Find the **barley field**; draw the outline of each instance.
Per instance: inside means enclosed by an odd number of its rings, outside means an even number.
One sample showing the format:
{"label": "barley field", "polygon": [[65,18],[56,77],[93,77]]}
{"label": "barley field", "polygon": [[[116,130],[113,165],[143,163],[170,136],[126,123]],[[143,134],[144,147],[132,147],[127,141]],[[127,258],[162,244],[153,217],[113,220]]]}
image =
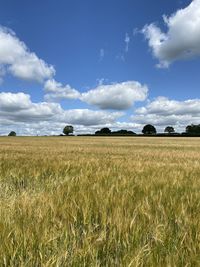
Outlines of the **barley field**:
{"label": "barley field", "polygon": [[174,266],[200,266],[200,138],[178,138],[114,137],[0,137],[0,266],[35,266],[90,266],[94,267],[101,266],[105,267],[124,266],[130,267],[145,266],[167,267]]}

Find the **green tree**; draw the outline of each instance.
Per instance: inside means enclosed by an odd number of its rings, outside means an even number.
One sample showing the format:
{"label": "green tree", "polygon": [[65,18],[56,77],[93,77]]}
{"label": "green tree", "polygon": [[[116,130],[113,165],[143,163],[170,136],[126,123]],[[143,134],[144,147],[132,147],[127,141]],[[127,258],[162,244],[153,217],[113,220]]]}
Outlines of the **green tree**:
{"label": "green tree", "polygon": [[133,132],[133,131],[121,129],[122,130],[115,131],[111,133],[114,135],[135,135],[137,134]]}
{"label": "green tree", "polygon": [[74,129],[72,125],[68,125],[64,127],[63,132],[65,135],[68,135],[73,133]]}
{"label": "green tree", "polygon": [[200,124],[198,125],[190,124],[192,125],[188,125],[186,128],[186,133],[190,135],[200,135]]}
{"label": "green tree", "polygon": [[144,134],[152,135],[157,133],[155,132],[157,132],[155,127],[153,125],[149,124],[148,124],[144,126],[142,132]]}
{"label": "green tree", "polygon": [[175,132],[174,128],[171,126],[167,126],[164,131],[166,133],[170,134]]}
{"label": "green tree", "polygon": [[95,132],[96,135],[101,134],[111,134],[111,130],[109,128],[105,127],[106,128],[102,128],[101,130]]}
{"label": "green tree", "polygon": [[8,135],[9,136],[16,136],[16,132],[15,131],[11,131]]}

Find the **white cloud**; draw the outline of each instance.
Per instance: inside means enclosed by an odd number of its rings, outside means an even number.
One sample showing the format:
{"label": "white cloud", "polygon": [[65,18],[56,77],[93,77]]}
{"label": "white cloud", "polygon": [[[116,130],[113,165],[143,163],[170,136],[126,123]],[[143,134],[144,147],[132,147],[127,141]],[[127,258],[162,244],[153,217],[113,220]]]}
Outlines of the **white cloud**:
{"label": "white cloud", "polygon": [[184,131],[185,127],[189,124],[193,123],[194,124],[200,124],[200,99],[194,99],[182,101],[170,100],[165,97],[157,97],[154,101],[150,102],[144,107],[142,107],[136,110],[135,115],[132,116],[132,121],[137,122],[135,123],[145,124],[149,123],[153,124],[158,127],[172,125],[178,130]]}
{"label": "white cloud", "polygon": [[9,93],[2,92],[1,94],[0,92],[0,110],[3,111],[8,111],[12,112],[16,110],[20,110],[27,109],[31,104],[30,96],[26,94],[22,93],[17,93],[15,94],[11,93],[7,92]]}
{"label": "white cloud", "polygon": [[142,85],[138,82],[134,81],[129,81],[127,82],[117,83],[109,85],[100,85],[94,89],[82,94],[81,100],[88,103],[96,106],[102,109],[124,110],[129,108],[133,105],[135,101],[143,101],[146,99],[148,91],[148,87],[146,85]]}
{"label": "white cloud", "polygon": [[147,25],[143,28],[143,32],[146,38],[148,39],[150,48],[152,49],[154,55],[160,62],[159,67],[167,67],[175,60],[191,58],[196,56],[200,56],[200,0],[193,0],[190,5],[183,9],[178,10],[176,13],[168,17],[167,16],[163,16],[164,21],[166,26],[168,27],[168,31],[165,33],[158,27],[154,24]]}
{"label": "white cloud", "polygon": [[128,33],[126,33],[125,38],[124,42],[125,40],[125,46],[126,44],[125,48],[125,52],[128,52],[129,50],[129,48],[130,38]]}
{"label": "white cloud", "polygon": [[[109,123],[111,124],[113,123],[124,114],[120,112],[95,111],[87,109],[77,109],[65,110],[57,103],[49,103],[45,102],[33,103],[30,98],[30,95],[25,94],[21,92],[19,93],[10,93],[2,92],[0,95],[0,123],[3,127],[0,129],[1,133],[5,133],[8,129],[17,127],[18,131],[27,135],[29,130],[31,128],[35,135],[37,130],[41,134],[47,134],[47,130],[43,128],[52,129],[52,125],[56,125],[62,128],[64,124],[72,124],[76,126],[88,127],[98,125],[104,125]],[[60,129],[54,129],[55,133],[59,133]],[[44,128],[40,127],[41,125],[45,125]],[[51,135],[53,132],[52,130],[50,131]]]}
{"label": "white cloud", "polygon": [[119,117],[123,116],[123,113],[121,112],[111,112],[101,111],[97,111],[86,109],[74,109],[72,110],[67,110],[66,109],[64,117],[66,122],[67,121],[70,123],[77,125],[91,126],[92,125],[98,125],[110,123],[114,123]]}
{"label": "white cloud", "polygon": [[38,82],[42,82],[46,79],[50,78],[55,74],[55,70],[53,66],[49,65],[43,60],[37,57],[35,53],[30,52],[26,45],[21,41],[17,37],[12,31],[6,28],[0,26],[0,65],[14,76],[26,80],[33,80]]}
{"label": "white cloud", "polygon": [[140,114],[159,114],[165,116],[176,114],[177,115],[189,115],[193,116],[200,115],[200,99],[191,99],[183,101],[169,100],[168,98],[164,97],[158,97],[153,101],[151,102],[144,108],[137,109],[137,113]]}
{"label": "white cloud", "polygon": [[0,94],[0,114],[1,118],[8,119],[15,122],[31,122],[44,120],[47,121],[51,120],[56,114],[60,114],[62,113],[62,109],[60,105],[56,103],[47,103],[45,102],[33,103],[30,98],[30,95],[21,92],[14,94],[16,93],[7,93],[3,92],[1,93]]}
{"label": "white cloud", "polygon": [[46,81],[45,86],[44,84],[44,89],[46,93],[44,97],[46,101],[53,101],[63,99],[76,99],[80,97],[80,93],[76,90],[70,87],[70,85],[66,85],[64,86],[60,83],[56,81],[53,79]]}
{"label": "white cloud", "polygon": [[44,86],[45,94],[44,99],[49,102],[55,102],[56,100],[67,99],[78,99],[89,104],[96,106],[101,109],[125,110],[133,106],[134,102],[139,101],[143,101],[146,99],[148,92],[148,88],[146,85],[142,85],[138,82],[134,81],[130,81],[119,83],[112,84],[108,85],[103,84],[104,79],[99,80],[99,85],[94,89],[92,89],[86,92],[81,94],[80,92],[75,89],[71,88],[69,84],[64,86],[53,79],[46,81]]}

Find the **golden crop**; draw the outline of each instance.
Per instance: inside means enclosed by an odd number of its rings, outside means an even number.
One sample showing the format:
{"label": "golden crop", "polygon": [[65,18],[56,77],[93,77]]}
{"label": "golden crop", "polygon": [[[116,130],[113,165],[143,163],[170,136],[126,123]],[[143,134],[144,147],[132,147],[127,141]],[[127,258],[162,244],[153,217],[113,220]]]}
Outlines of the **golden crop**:
{"label": "golden crop", "polygon": [[200,266],[200,138],[188,138],[104,137],[0,137],[0,266],[90,266],[94,267],[101,266],[134,266],[159,266]]}

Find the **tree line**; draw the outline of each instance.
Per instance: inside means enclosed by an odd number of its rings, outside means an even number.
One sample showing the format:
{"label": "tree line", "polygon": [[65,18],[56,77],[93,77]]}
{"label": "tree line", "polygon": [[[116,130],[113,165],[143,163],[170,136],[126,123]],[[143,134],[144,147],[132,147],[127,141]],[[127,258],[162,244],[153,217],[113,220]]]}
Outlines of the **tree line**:
{"label": "tree line", "polygon": [[[148,124],[143,127],[142,132],[143,135],[184,135],[187,136],[187,135],[192,136],[200,136],[200,124],[198,125],[191,124],[191,125],[186,126],[185,132],[181,133],[176,133],[174,127],[170,126],[165,127],[164,132],[163,134],[161,133],[157,133],[156,127],[150,124]],[[112,132],[109,128],[105,127],[95,132],[95,135],[137,135],[135,132],[127,130],[123,130],[115,131]]]}
{"label": "tree line", "polygon": [[[164,131],[164,135],[176,135],[195,136],[200,136],[200,124],[198,125],[191,124],[191,125],[186,126],[185,131],[186,132],[180,133],[175,132],[175,131],[174,127],[170,126],[165,127]],[[95,135],[120,135],[118,136],[127,135],[137,135],[136,133],[130,130],[126,130],[122,129],[117,131],[111,131],[108,127],[104,127],[99,130],[98,129],[95,133]],[[154,136],[163,134],[157,133],[156,127],[150,124],[148,124],[143,127],[142,132],[143,135],[154,135]],[[63,133],[66,135],[73,134],[73,127],[74,126],[68,125],[63,129]],[[92,135],[90,134],[85,134],[88,135]]]}
{"label": "tree line", "polygon": [[[174,127],[170,126],[165,127],[164,132],[164,135],[175,135],[192,136],[200,136],[200,124],[196,125],[192,124],[187,126],[186,125],[185,132],[181,133],[176,133]],[[105,127],[95,132],[95,134],[96,136],[101,135],[116,135],[120,136],[127,135],[131,136],[132,135],[137,135],[136,133],[130,130],[126,130],[122,129],[117,131],[111,131],[109,128]],[[148,124],[143,127],[142,132],[143,135],[150,135],[154,136],[159,135],[163,135],[163,134],[157,133],[156,127],[150,124]],[[64,135],[67,136],[69,135],[73,135],[74,129],[75,128],[71,125],[66,125],[63,130],[63,134],[60,135]],[[15,131],[11,131],[8,135],[9,136],[16,136],[16,132]],[[90,134],[84,134],[87,135],[92,135]]]}

